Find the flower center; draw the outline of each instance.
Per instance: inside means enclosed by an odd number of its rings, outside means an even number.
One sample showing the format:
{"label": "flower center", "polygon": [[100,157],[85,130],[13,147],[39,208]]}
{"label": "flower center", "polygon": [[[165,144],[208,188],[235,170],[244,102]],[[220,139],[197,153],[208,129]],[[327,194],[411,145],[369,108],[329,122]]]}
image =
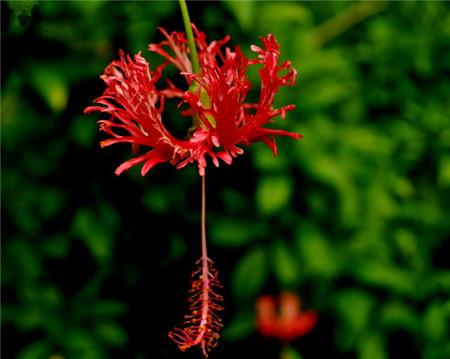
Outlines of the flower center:
{"label": "flower center", "polygon": [[[201,114],[197,112],[193,114],[193,125],[191,129],[192,131],[199,127],[206,129],[211,127],[216,128],[216,121],[214,117],[207,111],[211,109],[211,101],[207,91],[196,82],[193,82],[189,88],[189,91],[197,95],[202,106],[206,111]],[[200,94],[197,93],[200,91]]]}

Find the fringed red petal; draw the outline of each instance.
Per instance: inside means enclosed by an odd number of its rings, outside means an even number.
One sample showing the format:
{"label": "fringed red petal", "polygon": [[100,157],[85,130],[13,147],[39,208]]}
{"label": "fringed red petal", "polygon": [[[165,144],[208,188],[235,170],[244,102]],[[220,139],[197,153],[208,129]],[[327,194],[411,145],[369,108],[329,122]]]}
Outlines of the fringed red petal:
{"label": "fringed red petal", "polygon": [[[159,28],[165,39],[157,44],[150,44],[148,49],[163,57],[166,61],[153,72],[140,53],[132,57],[120,50],[118,59],[110,63],[101,77],[107,86],[104,93],[95,101],[95,105],[87,107],[84,112],[89,113],[97,111],[110,117],[99,121],[100,127],[110,138],[102,141],[103,147],[118,143],[131,143],[134,155],[140,147],[148,148],[164,155],[147,161],[132,159],[119,168],[123,171],[138,163],[146,162],[140,173],[145,174],[158,163],[168,162],[179,169],[193,162],[197,162],[199,175],[204,176],[208,156],[217,167],[220,159],[230,165],[232,159],[243,152],[241,145],[248,146],[255,142],[265,142],[276,155],[277,151],[275,136],[286,136],[297,139],[302,136],[291,132],[266,128],[266,124],[273,123],[275,117],[285,117],[286,113],[294,109],[295,105],[287,105],[277,109],[273,107],[275,96],[281,86],[294,86],[297,73],[289,60],[279,64],[280,46],[272,34],[261,38],[262,46],[250,46],[258,57],[250,61],[237,46],[233,49],[225,47],[230,37],[207,43],[205,34],[193,26],[201,73],[192,73],[188,42],[183,32],[169,32]],[[164,103],[166,98],[180,99],[179,107],[185,105],[180,110],[181,116],[195,116],[198,120],[195,127],[190,129],[187,140],[175,139],[163,125]],[[255,65],[260,67],[261,86],[258,103],[246,103],[246,98],[251,86],[247,76],[249,67]],[[169,80],[165,80],[166,86],[156,85],[162,76],[162,71],[170,63],[177,67],[186,82],[186,90],[180,89]]]}

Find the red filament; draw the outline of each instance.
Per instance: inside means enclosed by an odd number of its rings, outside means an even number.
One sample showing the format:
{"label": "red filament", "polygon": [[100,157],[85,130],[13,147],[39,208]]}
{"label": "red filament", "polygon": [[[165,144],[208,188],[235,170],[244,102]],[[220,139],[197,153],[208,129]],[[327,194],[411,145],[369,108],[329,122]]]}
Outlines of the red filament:
{"label": "red filament", "polygon": [[169,332],[169,338],[173,340],[182,351],[194,346],[200,346],[206,359],[210,350],[216,346],[219,338],[219,331],[223,325],[221,319],[217,314],[224,309],[219,303],[223,302],[223,297],[216,292],[217,288],[221,288],[222,286],[218,279],[218,273],[213,265],[213,261],[207,257],[203,257],[196,262],[196,268],[191,275],[191,287],[189,291],[189,314],[185,315],[183,329],[176,328]]}

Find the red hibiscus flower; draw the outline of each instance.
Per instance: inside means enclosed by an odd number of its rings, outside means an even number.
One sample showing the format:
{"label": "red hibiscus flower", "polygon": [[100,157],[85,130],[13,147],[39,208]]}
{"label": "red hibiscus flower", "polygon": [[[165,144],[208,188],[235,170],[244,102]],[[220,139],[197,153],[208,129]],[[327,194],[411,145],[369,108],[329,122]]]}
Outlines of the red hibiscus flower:
{"label": "red hibiscus flower", "polygon": [[284,342],[289,342],[310,332],[317,322],[317,314],[313,311],[302,311],[300,299],[297,294],[289,292],[285,292],[280,295],[278,304],[276,298],[267,295],[261,296],[258,300],[256,305],[257,315],[256,327],[259,332],[265,336],[278,338]]}
{"label": "red hibiscus flower", "polygon": [[[136,164],[144,163],[140,174],[144,175],[157,164],[167,161],[179,169],[192,162],[197,162],[199,174],[204,175],[208,156],[217,167],[220,159],[231,165],[232,159],[243,152],[242,146],[248,146],[255,142],[264,141],[276,156],[277,150],[274,136],[287,136],[297,139],[302,135],[282,130],[264,127],[278,116],[284,117],[286,112],[294,109],[295,105],[288,105],[277,109],[273,108],[274,99],[279,87],[295,85],[296,72],[289,61],[279,64],[279,46],[273,34],[261,38],[263,47],[250,47],[257,55],[256,59],[248,60],[238,47],[233,50],[224,46],[229,40],[228,36],[221,40],[207,43],[205,34],[194,27],[195,37],[201,71],[194,74],[189,56],[188,42],[183,32],[167,33],[164,29],[160,29],[165,38],[160,44],[149,44],[149,49],[165,58],[166,62],[152,71],[140,52],[132,58],[120,51],[120,59],[109,64],[101,77],[107,86],[105,92],[95,100],[96,105],[86,108],[85,113],[96,111],[108,114],[108,118],[99,121],[100,129],[111,137],[101,142],[102,147],[124,142],[131,143],[135,154],[141,146],[150,150],[121,164],[114,172],[118,175]],[[194,118],[194,125],[186,139],[177,139],[164,127],[162,120],[165,98],[178,98],[183,109],[180,114]],[[248,68],[254,65],[260,65],[261,88],[258,103],[245,102],[251,86],[247,76]],[[186,89],[180,89],[168,80],[165,87],[159,85],[164,68],[171,63],[176,66],[186,82]]]}

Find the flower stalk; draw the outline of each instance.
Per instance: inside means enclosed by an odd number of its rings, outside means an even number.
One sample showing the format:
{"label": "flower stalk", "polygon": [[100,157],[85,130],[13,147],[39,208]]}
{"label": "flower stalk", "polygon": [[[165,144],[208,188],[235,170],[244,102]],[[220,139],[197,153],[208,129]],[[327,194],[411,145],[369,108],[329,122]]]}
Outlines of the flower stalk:
{"label": "flower stalk", "polygon": [[179,3],[183,19],[186,34],[190,51],[190,58],[191,60],[193,73],[200,73],[200,68],[197,51],[196,47],[189,14],[188,11],[187,5],[185,0],[179,0]]}
{"label": "flower stalk", "polygon": [[[184,26],[189,48],[189,53],[192,66],[192,73],[200,73],[200,67],[197,50],[196,46],[189,14],[186,2],[186,0],[179,0],[179,3],[183,19]],[[193,113],[192,118],[192,126],[190,130],[192,132],[197,128],[202,126],[202,122],[199,117],[198,113]],[[194,81],[189,88],[189,92],[190,91],[194,93],[198,88],[198,83]],[[201,89],[203,97],[205,97],[204,91]]]}
{"label": "flower stalk", "polygon": [[[207,250],[206,229],[206,188],[205,190],[206,184],[206,176],[205,174],[202,178],[201,209],[201,235],[202,251],[202,255],[203,261],[206,262],[207,254]],[[204,268],[206,265],[204,262]]]}

